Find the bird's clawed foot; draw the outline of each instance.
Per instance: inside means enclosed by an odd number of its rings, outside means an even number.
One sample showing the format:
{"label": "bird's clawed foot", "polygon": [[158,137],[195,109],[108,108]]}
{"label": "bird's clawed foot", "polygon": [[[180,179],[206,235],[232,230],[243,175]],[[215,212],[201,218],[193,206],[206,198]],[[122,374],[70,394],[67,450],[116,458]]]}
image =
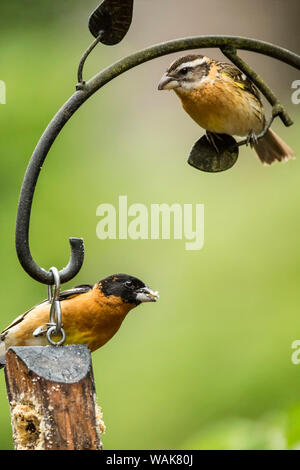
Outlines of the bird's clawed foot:
{"label": "bird's clawed foot", "polygon": [[218,154],[220,153],[220,149],[218,146],[218,142],[222,141],[222,137],[217,134],[213,133],[209,131],[206,131],[206,137],[210,145],[215,149]]}
{"label": "bird's clawed foot", "polygon": [[251,131],[248,136],[246,142],[247,147],[250,143],[250,147],[253,148],[256,144],[257,146],[258,140],[257,135],[253,132],[255,131]]}

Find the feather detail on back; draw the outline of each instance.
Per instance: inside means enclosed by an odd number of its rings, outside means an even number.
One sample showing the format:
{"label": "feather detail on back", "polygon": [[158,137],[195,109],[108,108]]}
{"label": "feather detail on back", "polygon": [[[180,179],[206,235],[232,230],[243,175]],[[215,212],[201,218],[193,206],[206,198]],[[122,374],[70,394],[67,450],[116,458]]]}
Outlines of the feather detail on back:
{"label": "feather detail on back", "polygon": [[234,81],[235,85],[248,92],[252,94],[257,98],[260,103],[262,103],[259,91],[258,90],[253,83],[249,80],[247,76],[239,70],[239,69],[232,65],[227,63],[219,62],[218,64],[221,70],[221,74],[229,77]]}

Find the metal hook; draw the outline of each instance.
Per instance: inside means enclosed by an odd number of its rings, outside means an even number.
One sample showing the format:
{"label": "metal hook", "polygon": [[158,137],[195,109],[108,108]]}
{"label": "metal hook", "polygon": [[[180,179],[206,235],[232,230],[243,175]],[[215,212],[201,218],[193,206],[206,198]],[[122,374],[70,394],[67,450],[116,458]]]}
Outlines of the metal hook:
{"label": "metal hook", "polygon": [[[54,266],[48,270],[52,273],[54,281],[54,293],[52,285],[48,285],[48,299],[51,304],[49,318],[49,323],[47,323],[48,328],[46,334],[48,342],[52,345],[59,346],[65,342],[66,336],[62,323],[62,315],[60,301],[59,299],[60,295],[60,280],[59,271]],[[53,335],[57,336],[61,335],[61,339],[59,341],[55,341],[50,337]]]}
{"label": "metal hook", "polygon": [[[32,257],[29,246],[29,226],[33,197],[38,177],[45,159],[53,142],[63,126],[70,116],[65,115],[60,121],[55,117],[51,122],[42,136],[34,151],[25,174],[21,190],[17,213],[16,232],[16,236],[15,241],[18,258],[25,271],[34,279],[42,283],[49,285],[53,283],[53,275],[51,271],[47,271],[36,264]],[[84,246],[83,239],[79,238],[70,238],[69,241],[71,248],[71,254],[69,262],[66,267],[59,271],[60,282],[64,283],[72,279],[81,269],[84,259]]]}

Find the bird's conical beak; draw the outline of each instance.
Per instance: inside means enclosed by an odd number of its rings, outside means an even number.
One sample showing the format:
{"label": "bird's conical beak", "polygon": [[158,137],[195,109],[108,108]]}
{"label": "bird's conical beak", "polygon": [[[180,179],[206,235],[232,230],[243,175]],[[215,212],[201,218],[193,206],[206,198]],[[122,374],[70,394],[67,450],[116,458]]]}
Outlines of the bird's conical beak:
{"label": "bird's conical beak", "polygon": [[143,287],[137,291],[136,298],[137,301],[142,302],[155,302],[158,300],[159,296],[157,291],[153,291],[149,288],[147,287]]}
{"label": "bird's conical beak", "polygon": [[158,90],[170,90],[178,87],[179,86],[179,82],[172,77],[168,76],[166,72],[161,79],[158,85]]}

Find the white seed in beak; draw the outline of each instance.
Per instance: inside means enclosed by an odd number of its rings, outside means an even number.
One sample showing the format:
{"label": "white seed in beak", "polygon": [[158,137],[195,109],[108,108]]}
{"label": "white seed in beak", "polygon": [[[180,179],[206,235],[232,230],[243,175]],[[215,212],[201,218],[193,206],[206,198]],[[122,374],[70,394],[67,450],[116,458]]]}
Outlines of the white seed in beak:
{"label": "white seed in beak", "polygon": [[150,288],[146,287],[145,287],[138,290],[136,296],[136,300],[140,302],[155,302],[158,300],[159,296],[157,291],[152,291]]}

